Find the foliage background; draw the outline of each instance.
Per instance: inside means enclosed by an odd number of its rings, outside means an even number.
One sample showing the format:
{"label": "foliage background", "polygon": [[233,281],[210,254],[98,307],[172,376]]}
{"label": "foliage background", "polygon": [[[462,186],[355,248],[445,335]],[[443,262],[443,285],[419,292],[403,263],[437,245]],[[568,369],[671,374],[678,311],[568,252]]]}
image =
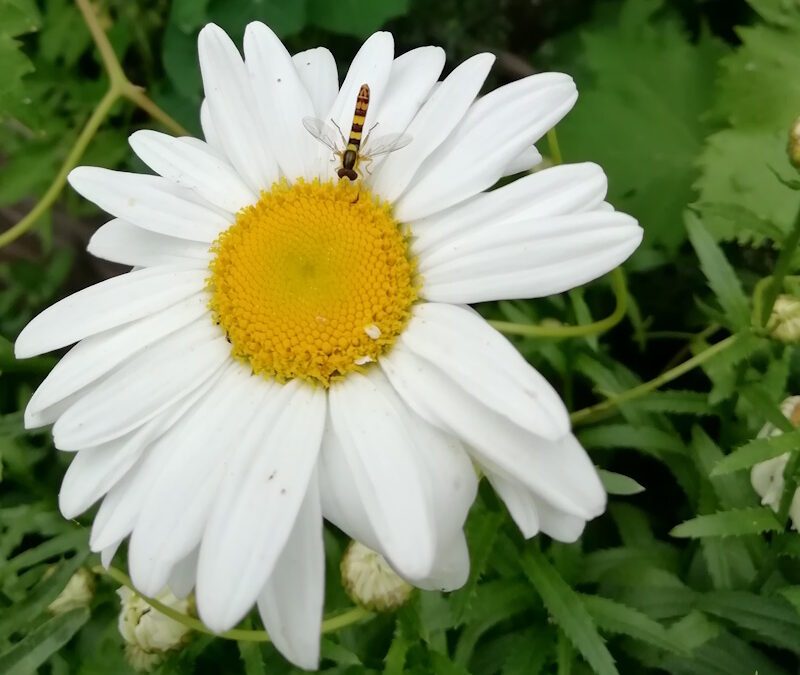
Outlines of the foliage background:
{"label": "foliage background", "polygon": [[[778,291],[796,292],[797,175],[785,156],[787,129],[800,113],[800,2],[796,0],[427,0],[154,0],[97,0],[93,5],[128,76],[191,133],[200,134],[197,113],[201,94],[194,39],[203,23],[215,20],[239,41],[245,24],[257,18],[271,24],[293,52],[324,43],[340,60],[340,75],[365,35],[382,26],[393,31],[399,52],[424,44],[440,44],[448,51],[448,68],[481,49],[499,54],[488,88],[543,69],[573,73],[582,95],[558,131],[566,161],[599,161],[610,175],[610,202],[641,219],[646,242],[626,266],[627,289],[615,288],[626,317],[609,332],[562,339],[518,329],[517,346],[558,388],[572,411],[577,430],[613,493],[608,512],[574,545],[522,540],[497,498],[483,485],[467,526],[474,565],[467,587],[453,594],[417,593],[401,611],[323,636],[323,671],[334,673],[426,673],[490,675],[656,673],[727,675],[796,673],[800,659],[800,538],[781,514],[761,506],[748,481],[748,468],[757,461],[798,449],[799,434],[777,412],[781,399],[800,389],[797,350],[770,338],[758,309]],[[116,626],[115,582],[101,577],[92,607],[51,618],[45,609],[80,564],[97,565],[85,548],[91,514],[73,523],[57,513],[57,488],[70,457],[54,451],[47,433],[22,431],[21,409],[55,359],[13,360],[11,344],[24,323],[54,299],[121,270],[89,257],[83,248],[103,216],[66,189],[30,232],[0,248],[0,673],[130,673]],[[47,189],[109,83],[77,7],[68,0],[0,0],[0,227],[16,224]],[[196,636],[159,667],[161,673],[286,673],[292,670],[270,645]],[[616,299],[607,279],[545,301],[488,304],[480,309],[491,318],[529,325],[587,324],[611,313]],[[117,101],[80,162],[143,171],[125,143],[132,130],[158,124],[129,101]],[[328,579],[326,610],[331,615],[351,605],[338,580],[338,565],[346,540],[332,529],[327,533]],[[753,440],[768,419],[788,433],[775,439]]]}

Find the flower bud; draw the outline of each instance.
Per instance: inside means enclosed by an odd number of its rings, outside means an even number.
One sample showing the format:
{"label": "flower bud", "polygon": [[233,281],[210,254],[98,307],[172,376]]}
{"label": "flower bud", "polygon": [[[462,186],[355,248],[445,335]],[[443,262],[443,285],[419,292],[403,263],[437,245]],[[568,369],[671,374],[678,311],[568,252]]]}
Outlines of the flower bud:
{"label": "flower bud", "polygon": [[791,164],[800,170],[800,117],[798,117],[793,124],[790,130],[787,148],[787,152]]}
{"label": "flower bud", "polygon": [[352,540],[341,561],[342,583],[348,594],[355,603],[369,610],[379,612],[388,612],[396,610],[408,600],[413,587],[396,574],[381,555],[358,542]]}
{"label": "flower bud", "polygon": [[[118,622],[119,630],[126,644],[125,651],[129,663],[137,671],[148,672],[165,659],[168,651],[177,649],[184,645],[188,638],[189,628],[166,616],[151,606],[140,595],[123,586],[117,592],[121,600],[121,609]],[[155,599],[176,611],[186,614],[192,605],[189,599],[180,600],[167,590],[163,590]]]}
{"label": "flower bud", "polygon": [[[71,577],[62,591],[48,606],[48,610],[51,614],[58,615],[80,607],[84,607],[89,605],[94,594],[94,578],[92,574],[88,569],[81,567]],[[54,568],[50,568],[45,576],[50,576]]]}
{"label": "flower bud", "polygon": [[773,307],[771,315],[767,324],[767,328],[773,338],[785,343],[795,343],[800,342],[800,299],[790,295],[781,294],[777,297]]}
{"label": "flower bud", "polygon": [[[784,481],[783,474],[789,458],[789,452],[754,465],[751,470],[751,483],[753,488],[761,498],[761,504],[770,507],[773,511],[778,512],[784,487]],[[784,400],[781,406],[781,410],[784,415],[795,427],[800,426],[800,396],[793,396]],[[789,511],[794,530],[800,529],[800,488],[793,496]],[[768,422],[758,434],[759,438],[781,435],[782,431]]]}

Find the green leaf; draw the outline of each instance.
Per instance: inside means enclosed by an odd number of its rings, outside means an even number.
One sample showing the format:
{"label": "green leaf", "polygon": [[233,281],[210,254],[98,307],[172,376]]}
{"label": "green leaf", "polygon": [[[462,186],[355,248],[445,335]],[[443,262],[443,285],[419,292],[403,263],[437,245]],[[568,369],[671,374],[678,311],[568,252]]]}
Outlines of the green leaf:
{"label": "green leaf", "polygon": [[747,642],[738,638],[730,633],[722,631],[713,640],[709,640],[697,649],[688,657],[676,657],[670,656],[660,664],[662,670],[674,675],[787,675],[786,671],[776,665],[761,652]]}
{"label": "green leaf", "polygon": [[754,439],[736,449],[717,463],[711,472],[711,476],[721,476],[736,471],[749,468],[758,463],[781,455],[785,453],[794,451],[800,448],[800,430],[796,429],[790,433]]}
{"label": "green leaf", "polygon": [[761,418],[763,420],[770,423],[783,432],[789,433],[795,430],[794,426],[788,418],[782,412],[779,405],[775,403],[774,399],[761,387],[755,384],[749,384],[743,388],[741,392],[743,397],[752,405]]}
{"label": "green leaf", "polygon": [[23,601],[15,604],[12,611],[7,611],[0,615],[0,640],[22,629],[44,614],[49,604],[57,597],[80,566],[89,551],[85,551],[63,562],[52,574],[38,583],[32,590],[26,592]]}
{"label": "green leaf", "polygon": [[502,520],[502,515],[496,512],[484,511],[473,512],[467,522],[466,531],[470,554],[470,574],[467,583],[460,589],[450,595],[451,608],[453,620],[458,624],[463,621],[477,593],[478,582],[485,570],[496,540]]}
{"label": "green leaf", "polygon": [[0,655],[0,671],[5,675],[30,675],[54,653],[69,641],[88,620],[90,615],[89,610],[85,608],[79,608],[48,620]]}
{"label": "green leaf", "polygon": [[684,647],[671,636],[664,626],[636,609],[610,599],[595,595],[581,595],[581,599],[592,617],[601,630],[615,634],[621,634],[646,643],[663,650],[681,654],[687,651]]}
{"label": "green leaf", "polygon": [[41,24],[41,18],[35,0],[0,0],[0,36],[8,36],[13,37],[37,31]]}
{"label": "green leaf", "polygon": [[699,258],[701,268],[727,317],[733,327],[737,329],[745,328],[750,322],[750,311],[747,299],[743,291],[738,277],[722,251],[694,213],[686,212],[686,225],[690,240]]}
{"label": "green leaf", "polygon": [[797,4],[777,0],[770,0],[771,8],[763,10],[767,2],[754,3],[769,22],[738,29],[741,45],[721,61],[721,74],[718,80],[715,108],[717,115],[726,127],[711,136],[700,158],[701,176],[696,185],[700,192],[699,209],[711,232],[718,238],[748,239],[758,245],[768,236],[778,240],[783,238],[754,227],[752,231],[736,230],[740,223],[733,219],[715,218],[702,206],[707,203],[723,204],[749,214],[784,233],[788,232],[797,208],[795,192],[775,177],[774,172],[787,181],[797,177],[789,163],[785,151],[788,129],[800,110],[800,82],[797,77],[800,67],[800,53],[797,49],[800,33]]}
{"label": "green leaf", "polygon": [[705,415],[713,414],[706,395],[700,392],[677,390],[666,390],[653,392],[625,404],[648,412],[674,414]]}
{"label": "green leaf", "polygon": [[714,474],[714,469],[725,457],[720,449],[701,427],[695,426],[692,430],[692,437],[691,448],[696,460],[697,467],[703,475],[709,476],[711,485],[721,506],[727,509],[745,507],[755,505],[756,501],[755,493],[747,477],[741,474],[720,475]]}
{"label": "green leaf", "polygon": [[366,0],[338,0],[334,3],[327,0],[308,0],[308,15],[310,22],[319,27],[332,32],[359,37],[365,37],[382,27],[388,20],[404,14],[408,11],[408,0],[384,0],[377,2]]}
{"label": "green leaf", "polygon": [[669,627],[668,631],[672,639],[689,651],[693,651],[703,644],[717,637],[720,633],[721,629],[719,625],[704,614],[696,610],[693,610]]}
{"label": "green leaf", "polygon": [[609,176],[609,199],[618,209],[631,213],[639,219],[645,231],[645,249],[655,244],[674,249],[682,242],[684,234],[680,226],[685,205],[691,200],[696,171],[693,164],[709,128],[703,115],[710,106],[717,61],[721,52],[721,46],[704,31],[695,41],[690,40],[680,19],[673,13],[665,10],[662,0],[628,0],[611,20],[600,18],[581,31],[582,52],[579,65],[587,68],[589,76],[577,78],[581,102],[559,126],[559,134],[566,157],[571,161],[592,160],[601,164]]}
{"label": "green leaf", "polygon": [[730,538],[706,537],[701,540],[701,549],[708,572],[715,589],[729,589],[740,588],[749,584],[755,579],[758,571],[745,540],[740,538]]}
{"label": "green leaf", "polygon": [[659,458],[666,454],[685,454],[685,446],[677,434],[661,430],[651,426],[636,426],[624,424],[609,424],[592,428],[579,433],[579,437],[583,445],[590,448],[631,448]]}
{"label": "green leaf", "polygon": [[606,492],[612,495],[621,495],[625,496],[637,494],[642,492],[646,489],[634,479],[624,475],[598,468],[598,472]]}
{"label": "green leaf", "polygon": [[260,644],[255,642],[245,642],[239,641],[237,644],[241,660],[243,661],[245,675],[267,675]]}
{"label": "green leaf", "polygon": [[596,625],[580,597],[562,578],[540,551],[534,550],[525,555],[522,560],[523,571],[540,595],[549,613],[572,644],[581,654],[598,675],[617,675],[618,671],[603,639],[598,632]]}
{"label": "green leaf", "polygon": [[791,605],[783,598],[771,597],[740,591],[715,591],[701,596],[698,603],[700,609],[749,631],[758,636],[759,641],[800,654],[800,618]]}
{"label": "green leaf", "polygon": [[739,536],[753,534],[761,534],[768,531],[777,532],[783,529],[771,509],[764,507],[754,507],[720,512],[713,514],[698,516],[682,523],[671,530],[671,536],[693,538],[710,537]]}

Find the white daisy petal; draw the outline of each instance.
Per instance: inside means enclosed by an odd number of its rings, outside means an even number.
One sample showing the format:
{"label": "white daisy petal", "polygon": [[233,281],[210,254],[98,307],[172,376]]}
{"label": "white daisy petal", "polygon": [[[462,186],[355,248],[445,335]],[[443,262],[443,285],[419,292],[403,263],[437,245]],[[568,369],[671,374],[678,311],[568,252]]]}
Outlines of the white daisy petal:
{"label": "white daisy petal", "polygon": [[502,177],[510,176],[519,173],[529,171],[535,167],[542,161],[542,157],[534,145],[530,145],[521,152],[508,163],[503,170]]}
{"label": "white daisy petal", "polygon": [[539,515],[541,531],[556,540],[567,543],[573,543],[581,536],[586,525],[586,519],[581,517],[564,512],[552,506],[547,501],[536,499],[536,507]]}
{"label": "white daisy petal", "polygon": [[200,121],[205,141],[208,145],[224,155],[224,147],[217,131],[214,125],[213,121],[207,100],[203,99],[200,108]]}
{"label": "white daisy petal", "polygon": [[505,477],[515,477],[549,502],[568,513],[588,519],[600,514],[605,508],[605,493],[594,468],[584,451],[570,433],[555,442],[536,436],[512,423],[508,418],[482,404],[482,391],[467,392],[436,366],[416,356],[402,345],[397,345],[390,354],[381,360],[381,366],[400,395],[423,419],[458,436],[470,444],[470,451],[480,464]]}
{"label": "white daisy petal", "polygon": [[70,407],[83,395],[83,391],[65,397],[58,402],[41,410],[33,411],[27,406],[23,417],[25,429],[35,429],[52,424]]}
{"label": "white daisy petal", "polygon": [[218,386],[223,373],[229,369],[222,368],[177,404],[146,425],[155,433],[145,438],[145,442],[151,444],[146,447],[137,463],[106,495],[95,518],[90,540],[91,550],[98,551],[126,537],[132,531],[138,515],[145,503],[148,492],[166,461],[171,455],[173,446],[168,442],[150,443],[168,431],[173,435],[184,433],[180,430],[191,422],[195,408],[201,408],[212,413],[218,407],[216,399],[212,396],[214,388]]}
{"label": "white daisy petal", "polygon": [[505,478],[487,471],[487,477],[498,494],[507,506],[512,517],[526,538],[532,537],[540,531],[557,540],[567,543],[572,543],[580,537],[586,525],[586,519],[563,512],[542,499],[537,497],[536,493],[527,488],[520,482],[512,478]]}
{"label": "white daisy petal", "polygon": [[322,119],[330,110],[337,96],[339,87],[336,63],[332,53],[326,48],[318,47],[295,54],[292,59],[299,76],[312,100],[315,116]]}
{"label": "white daisy petal", "polygon": [[88,252],[96,257],[125,265],[140,267],[151,267],[167,265],[192,265],[206,269],[211,258],[208,244],[158,234],[141,228],[119,219],[114,219],[99,228],[92,236],[87,247]]}
{"label": "white daisy petal", "polygon": [[208,109],[208,115],[220,145],[239,174],[254,192],[269,188],[279,177],[278,165],[269,152],[269,146],[263,131],[250,81],[238,50],[224,31],[214,24],[209,24],[200,31],[198,42],[200,66]]}
{"label": "white daisy petal", "polygon": [[273,154],[276,158],[284,175],[292,181],[300,177],[310,180],[318,175],[318,166],[319,143],[303,126],[302,118],[315,116],[315,109],[306,88],[300,78],[289,53],[274,32],[261,22],[253,22],[248,25],[244,37],[245,64],[253,82],[256,99],[262,119],[270,121],[265,125],[266,135]]}
{"label": "white daisy petal", "polygon": [[182,599],[188,597],[195,585],[196,581],[197,566],[199,549],[194,549],[190,554],[175,564],[170,573],[167,585],[174,595],[178,598]]}
{"label": "white daisy petal", "polygon": [[204,384],[184,399],[130,434],[96,447],[80,450],[70,465],[63,480],[59,496],[59,507],[65,518],[73,518],[80,514],[113,488],[136,463],[144,453],[149,445],[173,426],[208,389],[216,378],[212,377]]}
{"label": "white daisy petal", "polygon": [[101,552],[101,565],[106,569],[108,569],[113,561],[113,559],[121,543],[121,540],[105,548]]}
{"label": "white daisy petal", "polygon": [[453,305],[428,303],[415,306],[411,321],[399,341],[417,356],[448,375],[454,383],[470,394],[479,398],[482,404],[534,434],[555,440],[569,432],[570,426],[567,410],[552,386],[533,368],[523,358],[510,342],[473,311]]}
{"label": "white daisy petal", "polygon": [[342,452],[342,457],[353,477],[353,482],[387,557],[401,574],[416,577],[426,577],[434,567],[436,548],[435,518],[433,514],[433,490],[416,446],[419,441],[401,402],[378,370],[372,369],[367,375],[353,374],[331,388],[329,395],[331,422]]}
{"label": "white daisy petal", "polygon": [[117,438],[140,426],[199,386],[229,358],[230,348],[220,331],[206,316],[173,333],[137,354],[112,373],[101,385],[90,389],[56,421],[52,431],[56,448],[75,449],[95,446]]}
{"label": "white daisy petal", "polygon": [[106,280],[77,292],[44,310],[25,327],[15,342],[15,354],[17,358],[27,358],[72,344],[84,338],[153,314],[173,305],[201,290],[205,284],[206,271],[176,266],[165,266],[136,271]]}
{"label": "white daisy petal", "polygon": [[435,563],[427,573],[414,575],[404,572],[402,559],[396,560],[377,535],[370,516],[371,502],[362,498],[357,476],[350,470],[347,455],[329,420],[323,442],[320,460],[320,481],[324,516],[352,538],[379,552],[409,581],[418,587],[441,590],[452,590],[464,584],[469,572],[469,558],[462,530],[465,518],[476,494],[477,480],[474,469],[462,446],[455,438],[432,427],[406,408],[402,413],[406,426],[414,430],[415,443],[406,447],[406,451],[414,453],[423,471],[420,480],[427,476],[434,476],[435,486],[430,490],[436,542]]}
{"label": "white daisy petal", "polygon": [[444,257],[448,257],[445,242],[466,239],[473,230],[490,231],[497,225],[511,221],[533,220],[593,210],[597,210],[605,197],[607,189],[607,179],[601,168],[592,162],[557,166],[523,177],[497,189],[479,195],[435,215],[414,222],[415,251],[431,263],[438,259],[440,249],[444,249]]}
{"label": "white daisy petal", "polygon": [[248,430],[229,466],[203,536],[198,567],[197,601],[199,615],[208,626],[216,631],[226,630],[234,625],[247,613],[272,572],[294,526],[309,485],[319,451],[325,418],[326,398],[324,391],[296,380],[278,387],[278,394],[273,404],[277,409],[273,416],[263,415]]}
{"label": "white daisy petal", "polygon": [[533,493],[520,482],[512,479],[507,479],[499,475],[489,472],[487,478],[508,509],[509,513],[525,538],[531,538],[540,532],[540,520]]}
{"label": "white daisy petal", "polygon": [[65,474],[59,494],[59,509],[64,517],[70,519],[75,518],[86,510],[112,488],[138,460],[145,448],[134,439],[139,434],[135,432],[127,437],[115,440],[97,447],[85,449],[77,452]]}
{"label": "white daisy petal", "polygon": [[372,189],[386,201],[394,201],[404,192],[427,157],[439,147],[462,119],[478,93],[495,59],[492,54],[478,54],[458,66],[443,82],[438,85],[407,128],[407,132],[413,139],[409,145],[390,154],[372,178]]}
{"label": "white daisy petal", "polygon": [[94,167],[83,166],[72,170],[68,177],[71,186],[83,196],[96,204],[105,211],[144,229],[174,237],[207,243],[213,242],[221,232],[229,227],[233,221],[232,215],[214,207],[200,198],[194,191],[177,185],[163,177],[129,173]]}
{"label": "white daisy petal", "polygon": [[623,213],[601,211],[542,219],[504,223],[493,228],[491,237],[484,231],[475,230],[467,237],[438,250],[441,262],[420,264],[420,270],[425,280],[423,294],[426,299],[437,302],[474,303],[489,300],[540,297],[562,292],[591,281],[615,268],[628,258],[641,242],[643,232],[635,219]]}
{"label": "white daisy petal", "polygon": [[385,32],[378,32],[369,37],[354,58],[335,100],[324,120],[332,119],[347,135],[352,122],[356,99],[361,85],[368,84],[370,88],[370,106],[365,123],[367,130],[372,122],[375,110],[379,109],[388,82],[393,60],[394,44],[392,34]]}
{"label": "white daisy petal", "polygon": [[405,131],[411,121],[427,99],[432,88],[441,73],[445,63],[445,51],[438,47],[427,46],[414,49],[399,56],[393,61],[385,94],[376,109],[370,125],[379,124],[374,130],[375,136]]}
{"label": "white daisy petal", "polygon": [[231,213],[235,213],[240,209],[257,201],[257,194],[246,185],[232,167],[207,145],[201,142],[187,143],[182,139],[151,130],[140,130],[129,136],[129,143],[137,155],[155,172],[179,185],[190,189],[217,207]]}
{"label": "white daisy petal", "polygon": [[207,298],[202,294],[196,294],[162,311],[140,320],[84,339],[67,353],[48,375],[30,399],[27,408],[33,415],[55,404],[96,380],[141,350],[159,341],[167,335],[191,323],[207,312]]}
{"label": "white daisy petal", "polygon": [[[270,391],[270,386],[259,387],[259,383],[242,364],[230,363],[211,391],[156,442],[150,452],[159,460],[158,472],[152,477],[136,518],[129,546],[129,565],[132,579],[138,588],[147,595],[156,594],[167,582],[168,576],[175,564],[198,546],[211,509],[217,498],[217,490],[235,446],[251,448],[261,426],[257,413]],[[232,438],[236,438],[236,445],[231,445]]]}
{"label": "white daisy petal", "polygon": [[556,73],[547,73],[532,76],[500,88],[480,99],[468,112],[457,129],[426,162],[424,167],[415,175],[413,184],[395,204],[397,219],[407,222],[424,217],[458,203],[492,186],[502,175],[508,163],[528,146],[535,142],[570,110],[577,97],[574,82],[568,76]]}
{"label": "white daisy petal", "polygon": [[320,635],[324,598],[325,560],[322,521],[319,492],[316,478],[312,477],[293,529],[283,550],[277,560],[272,573],[258,597],[258,608],[266,629],[274,645],[288,660],[304,669],[313,670],[318,667],[320,644]]}

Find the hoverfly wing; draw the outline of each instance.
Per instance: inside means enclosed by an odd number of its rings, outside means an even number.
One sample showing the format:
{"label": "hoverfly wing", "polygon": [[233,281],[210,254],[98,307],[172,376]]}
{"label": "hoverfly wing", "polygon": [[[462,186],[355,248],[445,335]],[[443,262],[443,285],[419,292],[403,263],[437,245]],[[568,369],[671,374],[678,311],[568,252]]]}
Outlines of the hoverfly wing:
{"label": "hoverfly wing", "polygon": [[335,130],[329,125],[317,118],[311,117],[303,117],[302,122],[307,131],[315,138],[329,148],[334,152],[340,151],[337,145],[337,135]]}
{"label": "hoverfly wing", "polygon": [[374,157],[387,154],[406,146],[414,139],[410,135],[403,133],[394,133],[381,136],[375,139],[368,139],[363,155],[370,157]]}

